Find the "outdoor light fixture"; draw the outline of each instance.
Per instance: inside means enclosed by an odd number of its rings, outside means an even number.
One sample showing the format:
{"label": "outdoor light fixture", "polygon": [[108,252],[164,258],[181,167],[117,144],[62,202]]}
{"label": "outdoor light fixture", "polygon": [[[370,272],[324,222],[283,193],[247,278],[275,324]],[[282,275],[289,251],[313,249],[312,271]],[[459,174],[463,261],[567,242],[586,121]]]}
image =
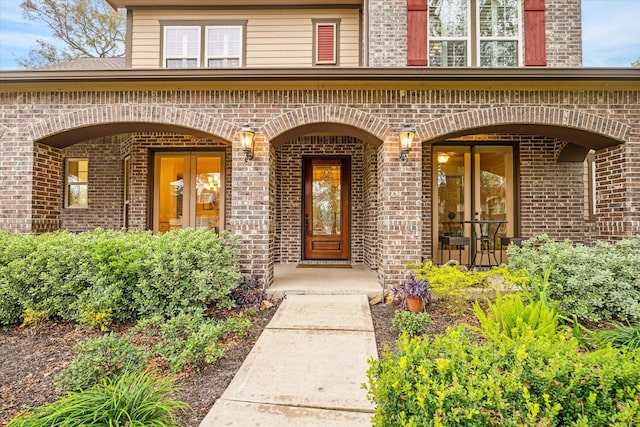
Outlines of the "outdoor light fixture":
{"label": "outdoor light fixture", "polygon": [[415,135],[415,131],[407,124],[405,124],[399,133],[400,145],[400,157],[401,161],[406,162],[408,159],[408,154],[411,150],[413,140]]}
{"label": "outdoor light fixture", "polygon": [[439,153],[437,156],[437,160],[439,164],[442,164],[447,163],[450,157],[449,154],[445,153]]}
{"label": "outdoor light fixture", "polygon": [[254,140],[255,132],[250,128],[247,122],[238,132],[238,136],[240,140],[242,145],[242,149],[245,154],[244,161],[246,162],[253,158]]}

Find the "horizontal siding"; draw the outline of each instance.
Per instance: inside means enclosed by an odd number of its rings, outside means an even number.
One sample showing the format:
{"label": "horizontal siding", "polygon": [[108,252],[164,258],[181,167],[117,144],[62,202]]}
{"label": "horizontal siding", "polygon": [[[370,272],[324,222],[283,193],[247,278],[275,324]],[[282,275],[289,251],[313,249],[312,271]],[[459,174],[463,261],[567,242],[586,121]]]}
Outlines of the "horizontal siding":
{"label": "horizontal siding", "polygon": [[160,20],[247,20],[246,49],[246,67],[299,67],[312,66],[313,36],[312,19],[340,19],[339,58],[339,65],[345,67],[358,67],[360,51],[359,11],[355,9],[266,9],[257,11],[218,11],[199,10],[195,12],[187,12],[172,10],[134,10],[131,38],[132,42],[132,68],[159,68],[162,54],[160,43]]}

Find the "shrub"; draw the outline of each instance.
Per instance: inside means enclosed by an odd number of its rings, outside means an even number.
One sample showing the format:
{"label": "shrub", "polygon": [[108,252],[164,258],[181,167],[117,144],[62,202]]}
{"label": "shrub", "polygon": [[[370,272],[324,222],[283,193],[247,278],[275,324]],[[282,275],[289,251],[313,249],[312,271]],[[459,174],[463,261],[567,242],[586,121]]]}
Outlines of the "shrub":
{"label": "shrub", "polygon": [[613,319],[636,322],[640,319],[640,239],[622,241],[614,245],[598,241],[594,246],[574,245],[569,241],[557,242],[543,235],[524,241],[522,248],[511,245],[508,250],[509,256],[509,269],[514,272],[524,270],[531,276],[542,275],[546,270],[550,271],[549,275],[548,298],[558,304],[558,310],[585,320],[595,321]]}
{"label": "shrub", "polygon": [[594,334],[590,341],[598,346],[604,346],[609,344],[614,347],[620,348],[625,346],[631,349],[640,349],[640,323],[633,325],[618,324],[613,328],[599,331]]}
{"label": "shrub", "polygon": [[154,346],[154,350],[165,358],[171,370],[177,372],[188,366],[199,369],[204,362],[210,363],[224,355],[225,348],[218,342],[226,335],[232,333],[242,335],[253,326],[251,321],[245,318],[231,318],[223,320],[216,320],[205,318],[200,311],[195,313],[182,314],[166,320],[158,316],[142,320],[132,329],[131,333],[141,333],[148,338],[152,338],[160,341]]}
{"label": "shrub", "polygon": [[228,238],[206,230],[183,230],[158,235],[141,231],[107,231],[98,229],[90,232],[80,233],[59,232],[25,236],[0,232],[0,322],[6,324],[17,323],[26,308],[36,312],[48,311],[52,316],[106,329],[111,322],[126,322],[150,315],[173,316],[180,313],[201,310],[213,305],[228,307],[233,305],[230,295],[240,282],[241,276],[237,262],[237,252]]}
{"label": "shrub", "polygon": [[260,277],[254,274],[249,277],[244,276],[239,286],[233,292],[232,297],[237,307],[247,307],[259,305],[267,299],[266,290]]}
{"label": "shrub", "polygon": [[506,339],[517,341],[529,336],[536,338],[552,338],[556,335],[558,328],[558,314],[541,300],[536,301],[524,299],[521,294],[508,295],[504,297],[497,293],[495,303],[487,302],[489,311],[486,315],[476,300],[474,310],[481,326],[478,330],[488,339],[498,342]]}
{"label": "shrub", "polygon": [[392,288],[391,290],[394,296],[400,298],[403,307],[407,309],[407,297],[412,296],[416,296],[421,298],[424,305],[426,305],[430,300],[430,291],[431,287],[429,283],[426,279],[416,279],[414,273],[411,273],[408,280],[400,283]]}
{"label": "shrub", "polygon": [[416,313],[408,311],[402,310],[395,315],[392,320],[391,325],[395,328],[402,332],[403,331],[412,336],[421,335],[431,323],[431,318],[427,312],[422,312]]}
{"label": "shrub", "polygon": [[464,291],[469,288],[480,287],[480,288],[487,287],[491,280],[498,280],[510,287],[521,286],[529,280],[528,277],[520,272],[513,272],[502,266],[494,267],[487,271],[470,271],[463,267],[451,265],[436,266],[430,261],[425,261],[415,270],[417,279],[425,279],[429,282],[434,293],[441,296],[447,296],[460,297]]}
{"label": "shrub", "polygon": [[175,410],[190,408],[186,403],[172,399],[170,395],[177,390],[169,379],[156,377],[147,372],[137,372],[122,375],[116,379],[106,379],[87,390],[71,393],[57,401],[36,410],[31,414],[19,416],[10,421],[7,427],[34,427],[57,426],[77,427],[86,426],[140,426],[173,427],[182,424],[174,413]]}
{"label": "shrub", "polygon": [[96,384],[103,378],[115,379],[124,374],[134,372],[143,368],[146,362],[144,351],[131,345],[127,340],[115,337],[112,333],[96,338],[86,339],[78,343],[74,348],[78,353],[71,363],[56,376],[56,382],[62,389],[75,391],[86,389]]}
{"label": "shrub", "polygon": [[387,351],[379,360],[371,360],[368,372],[368,395],[377,407],[372,423],[376,426],[466,426],[566,425],[587,426],[634,425],[640,415],[640,352],[609,348],[587,353],[578,351],[578,341],[559,335],[552,339],[537,339],[529,337],[518,343],[488,341],[481,343],[463,328],[449,329],[446,335],[436,337],[432,344],[425,338],[401,338],[396,354]]}

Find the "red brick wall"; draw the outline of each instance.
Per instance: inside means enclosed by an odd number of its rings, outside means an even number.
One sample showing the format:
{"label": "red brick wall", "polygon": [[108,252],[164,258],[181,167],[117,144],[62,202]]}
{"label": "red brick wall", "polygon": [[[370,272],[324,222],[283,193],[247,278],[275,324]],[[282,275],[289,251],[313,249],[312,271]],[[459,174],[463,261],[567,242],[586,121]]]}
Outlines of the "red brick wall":
{"label": "red brick wall", "polygon": [[63,203],[63,188],[64,180],[63,176],[64,164],[64,153],[62,150],[46,145],[35,143],[34,148],[33,183],[33,204],[32,231],[38,233],[59,230],[61,226],[60,210]]}
{"label": "red brick wall", "polygon": [[[87,158],[89,171],[88,186],[88,208],[65,208],[61,199],[60,208],[61,228],[73,231],[85,231],[97,228],[118,229],[122,228],[123,210],[123,184],[122,161],[119,137],[104,137],[76,144],[62,150],[65,158]],[[61,186],[64,182],[64,161],[61,169],[56,170],[61,178]]]}

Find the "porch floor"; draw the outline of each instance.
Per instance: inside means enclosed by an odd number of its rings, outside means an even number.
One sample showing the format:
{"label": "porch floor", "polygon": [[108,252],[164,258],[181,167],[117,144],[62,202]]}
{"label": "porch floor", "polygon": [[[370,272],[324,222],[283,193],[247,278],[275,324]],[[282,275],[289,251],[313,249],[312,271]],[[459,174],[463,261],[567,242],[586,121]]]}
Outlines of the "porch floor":
{"label": "porch floor", "polygon": [[283,293],[292,294],[366,294],[371,298],[381,294],[382,288],[376,271],[369,270],[364,264],[353,264],[351,268],[297,268],[297,264],[274,264],[274,282],[267,290],[269,296],[280,298]]}

